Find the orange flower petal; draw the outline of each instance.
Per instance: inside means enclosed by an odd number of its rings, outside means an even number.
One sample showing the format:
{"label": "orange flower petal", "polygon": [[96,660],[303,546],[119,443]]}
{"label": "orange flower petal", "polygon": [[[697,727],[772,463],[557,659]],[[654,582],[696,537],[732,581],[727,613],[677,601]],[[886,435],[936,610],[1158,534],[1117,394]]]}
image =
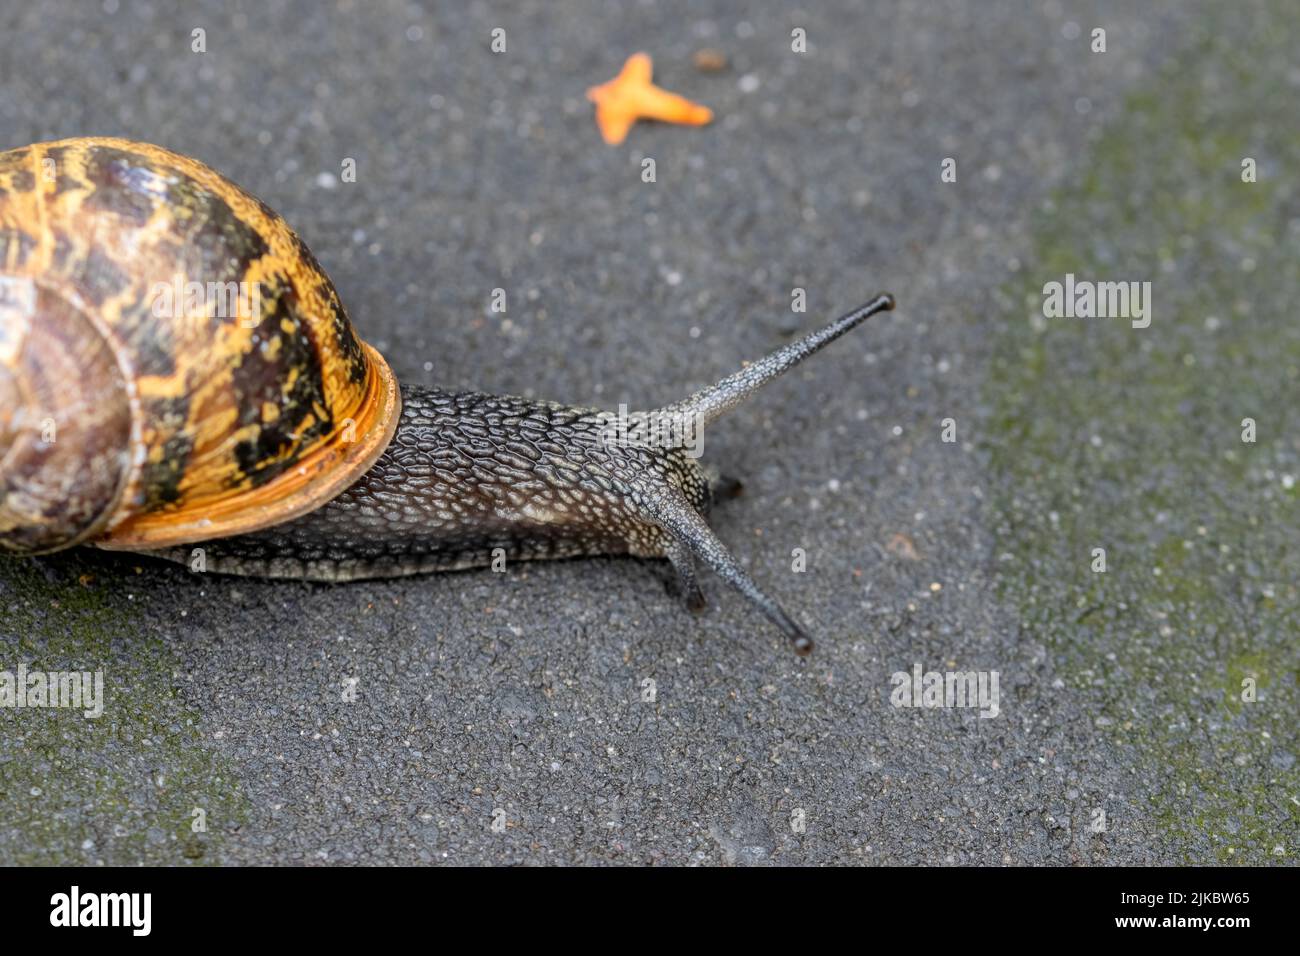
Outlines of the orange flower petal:
{"label": "orange flower petal", "polygon": [[587,98],[596,104],[596,121],[606,143],[616,145],[624,141],[631,126],[640,118],[685,125],[704,125],[712,121],[713,113],[709,108],[655,86],[652,82],[652,60],[646,53],[636,53],[628,59],[617,77],[601,85],[589,88]]}

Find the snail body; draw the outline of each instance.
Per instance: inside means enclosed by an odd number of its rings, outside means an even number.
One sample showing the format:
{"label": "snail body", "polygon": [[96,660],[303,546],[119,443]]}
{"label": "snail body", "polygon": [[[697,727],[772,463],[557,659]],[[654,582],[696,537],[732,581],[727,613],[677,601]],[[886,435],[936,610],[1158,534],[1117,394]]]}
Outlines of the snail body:
{"label": "snail body", "polygon": [[302,241],[269,207],[200,162],[145,143],[84,137],[0,153],[0,553],[35,555],[83,544],[188,562],[199,544],[206,571],[332,581],[468,568],[508,560],[623,554],[670,559],[691,607],[703,606],[693,564],[701,558],[781,627],[804,654],[811,640],[748,576],[704,522],[713,496],[709,478],[675,431],[655,429],[662,422],[700,428],[809,354],[894,302],[885,295],[674,406],[631,416],[616,433],[606,412],[514,397],[398,385],[381,355],[358,338],[331,281]]}

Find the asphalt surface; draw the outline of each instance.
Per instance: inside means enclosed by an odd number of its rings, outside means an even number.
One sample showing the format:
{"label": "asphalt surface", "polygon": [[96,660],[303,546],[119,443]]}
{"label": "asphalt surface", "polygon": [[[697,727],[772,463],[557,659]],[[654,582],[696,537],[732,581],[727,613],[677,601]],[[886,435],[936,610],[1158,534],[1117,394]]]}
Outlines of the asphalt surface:
{"label": "asphalt surface", "polygon": [[[1280,4],[936,3],[643,3],[412,4],[271,2],[236,13],[215,2],[185,14],[123,1],[0,8],[0,149],[73,135],[127,135],[196,156],[268,201],[300,232],[335,281],[362,337],[382,350],[401,380],[607,406],[654,407],[677,399],[883,289],[900,303],[719,423],[706,435],[706,459],[747,484],[711,521],[753,574],[820,639],[812,659],[796,659],[780,634],[707,575],[708,612],[692,617],[669,592],[666,564],[604,558],[335,587],[202,576],[146,559],[85,552],[0,564],[0,668],[104,670],[105,715],[0,709],[0,863],[334,863],[1003,864],[1292,863],[1297,850],[1297,439],[1296,201],[1293,12]],[[641,123],[619,148],[602,144],[583,94],[644,48],[662,85],[713,107],[717,120],[702,130]],[[1044,319],[1036,289],[1074,268],[1100,279],[1158,279],[1153,328]],[[891,706],[891,675],[913,669],[999,672],[999,713]],[[1178,594],[1153,590],[1147,567],[1172,568],[1163,539],[1125,533],[1172,517],[1179,541],[1209,525],[1216,549]],[[1265,190],[1236,205],[1240,157],[1256,154]],[[1109,545],[1111,591],[1084,578],[1097,537]],[[1251,412],[1262,424],[1256,445],[1239,443],[1237,422]],[[721,73],[692,65],[702,47],[726,54]],[[343,158],[356,159],[357,182],[338,182]],[[1257,700],[1239,703],[1240,680],[1257,682]],[[506,290],[507,313],[489,310],[494,288]],[[794,288],[806,289],[807,313],[791,312]],[[791,51],[793,29],[806,30],[808,52]]]}

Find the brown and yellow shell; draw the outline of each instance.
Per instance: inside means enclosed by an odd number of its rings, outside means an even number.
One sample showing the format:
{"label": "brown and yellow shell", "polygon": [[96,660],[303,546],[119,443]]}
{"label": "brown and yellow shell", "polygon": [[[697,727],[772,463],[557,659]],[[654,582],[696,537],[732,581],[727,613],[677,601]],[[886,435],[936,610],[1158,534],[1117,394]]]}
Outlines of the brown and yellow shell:
{"label": "brown and yellow shell", "polygon": [[297,517],[332,498],[363,474],[386,447],[398,420],[399,399],[393,375],[380,355],[357,338],[333,285],[300,238],[265,204],[201,163],[152,145],[110,138],[78,138],[0,152],[0,552],[40,553],[88,541],[109,548],[146,550],[250,531]]}

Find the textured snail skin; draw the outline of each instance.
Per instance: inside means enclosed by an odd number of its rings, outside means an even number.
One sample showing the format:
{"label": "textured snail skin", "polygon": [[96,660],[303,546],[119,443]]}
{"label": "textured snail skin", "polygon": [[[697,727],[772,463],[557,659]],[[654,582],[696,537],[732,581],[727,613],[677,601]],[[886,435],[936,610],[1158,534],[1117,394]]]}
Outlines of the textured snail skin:
{"label": "textured snail skin", "polygon": [[402,412],[394,438],[369,472],[325,506],[293,521],[246,535],[205,543],[206,569],[227,573],[337,581],[469,568],[491,564],[494,556],[514,560],[625,553],[663,557],[668,538],[663,530],[645,520],[646,498],[657,495],[682,499],[695,509],[707,506],[709,486],[698,466],[679,449],[628,446],[604,440],[599,412],[512,397],[407,386],[402,388]]}
{"label": "textured snail skin", "polygon": [[[877,312],[893,308],[892,297],[882,296],[674,406],[634,416],[630,440],[612,434],[604,413],[514,397],[416,387],[402,388],[402,412],[393,439],[371,469],[357,482],[319,509],[289,522],[244,535],[205,542],[201,551],[205,571],[268,577],[339,581],[486,566],[502,558],[508,561],[614,554],[668,558],[676,569],[685,602],[698,611],[705,603],[695,575],[695,558],[703,561],[782,629],[800,654],[810,653],[813,641],[748,575],[704,521],[711,502],[710,484],[697,461],[682,448],[643,441],[635,424],[645,424],[654,416],[706,425],[794,365]],[[188,564],[196,558],[194,549],[172,548],[158,554]]]}
{"label": "textured snail skin", "polygon": [[[711,502],[709,483],[698,463],[681,449],[610,441],[601,412],[512,397],[404,386],[401,417],[390,445],[363,478],[319,509],[287,523],[244,535],[202,543],[205,570],[220,573],[334,582],[488,566],[496,562],[624,554],[671,559],[687,604],[695,611],[706,606],[694,572],[694,555],[703,559],[787,633],[800,653],[810,653],[813,641],[752,581],[703,521]],[[193,548],[172,548],[157,554],[183,564],[194,561]],[[692,539],[686,544],[664,528],[675,524]]]}

